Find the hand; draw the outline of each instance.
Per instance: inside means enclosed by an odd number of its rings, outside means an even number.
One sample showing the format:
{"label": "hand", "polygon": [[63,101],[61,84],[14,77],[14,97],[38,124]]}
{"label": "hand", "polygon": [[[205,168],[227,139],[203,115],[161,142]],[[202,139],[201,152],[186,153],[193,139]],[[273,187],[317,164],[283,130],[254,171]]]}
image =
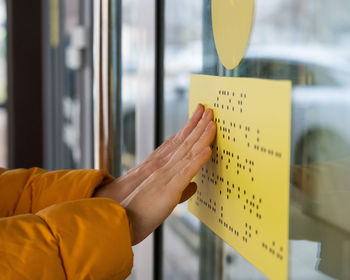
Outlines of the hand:
{"label": "hand", "polygon": [[[175,136],[167,141],[153,153],[151,154],[145,162],[120,178],[115,181],[115,189],[111,188],[106,192],[97,192],[95,196],[100,196],[109,197],[120,203],[126,210],[132,225],[134,238],[133,243],[134,245],[140,242],[156,229],[170,214],[179,202],[185,201],[195,193],[196,189],[196,184],[191,182],[192,179],[199,170],[209,159],[211,155],[210,145],[215,138],[216,130],[216,126],[213,120],[213,112],[207,109],[203,115],[203,106],[199,105],[191,119],[181,131]],[[122,188],[118,189],[117,184]]]}
{"label": "hand", "polygon": [[[127,197],[146,179],[154,172],[165,165],[180,146],[193,130],[200,120],[204,112],[204,108],[202,105],[198,105],[195,112],[183,129],[179,131],[176,135],[170,138],[160,146],[143,162],[109,184],[102,187],[96,190],[94,196],[97,197],[109,197],[119,203],[123,201]],[[195,189],[195,185],[189,184],[190,189]],[[187,196],[182,199],[187,201]]]}

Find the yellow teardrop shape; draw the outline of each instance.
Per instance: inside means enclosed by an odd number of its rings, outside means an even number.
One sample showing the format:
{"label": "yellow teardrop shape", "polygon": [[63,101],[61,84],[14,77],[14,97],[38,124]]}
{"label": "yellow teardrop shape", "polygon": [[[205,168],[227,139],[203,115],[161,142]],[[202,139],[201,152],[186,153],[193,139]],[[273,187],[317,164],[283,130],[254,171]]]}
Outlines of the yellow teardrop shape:
{"label": "yellow teardrop shape", "polygon": [[243,57],[247,47],[249,40],[253,23],[254,13],[254,0],[212,0],[212,23],[215,43],[219,58],[224,66],[228,69],[232,69],[238,66]]}

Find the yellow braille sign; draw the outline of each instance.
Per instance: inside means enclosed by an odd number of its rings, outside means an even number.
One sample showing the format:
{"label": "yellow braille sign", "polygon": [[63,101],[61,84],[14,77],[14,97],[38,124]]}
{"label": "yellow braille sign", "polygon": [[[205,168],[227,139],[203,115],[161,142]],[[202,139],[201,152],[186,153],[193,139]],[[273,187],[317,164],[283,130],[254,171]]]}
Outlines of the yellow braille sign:
{"label": "yellow braille sign", "polygon": [[214,111],[214,119],[217,124],[217,137],[212,146],[212,156],[210,160],[195,177],[198,188],[197,192],[190,200],[188,209],[220,237],[235,249],[269,278],[281,280],[288,278],[288,246],[289,200],[290,141],[291,119],[291,81],[276,81],[246,78],[235,78],[198,75],[192,75],[190,90],[190,116],[199,102]]}

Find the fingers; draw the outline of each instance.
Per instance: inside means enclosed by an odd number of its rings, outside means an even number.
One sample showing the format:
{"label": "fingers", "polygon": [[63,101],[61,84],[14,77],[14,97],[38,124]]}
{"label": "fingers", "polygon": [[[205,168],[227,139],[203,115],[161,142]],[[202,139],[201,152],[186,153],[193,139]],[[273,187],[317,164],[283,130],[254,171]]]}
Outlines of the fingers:
{"label": "fingers", "polygon": [[[215,123],[211,121],[207,126],[205,130],[194,145],[192,147],[181,159],[175,158],[175,155],[168,163],[164,168],[165,172],[169,176],[169,180],[179,172],[183,167],[184,166],[186,166],[189,162],[194,161],[194,158],[204,149],[209,146],[214,141],[216,133],[216,125]],[[183,153],[178,152],[181,156]]]}
{"label": "fingers", "polygon": [[190,119],[186,124],[183,129],[178,132],[175,137],[179,140],[180,144],[188,137],[201,119],[204,112],[204,106],[200,104],[198,104],[194,113]]}
{"label": "fingers", "polygon": [[166,187],[170,190],[176,191],[174,192],[176,193],[182,193],[186,187],[190,183],[192,179],[198,172],[203,165],[210,159],[212,151],[211,151],[210,147],[206,147],[191,160],[188,161],[186,165],[184,165],[180,171],[173,177],[167,185]]}
{"label": "fingers", "polygon": [[204,106],[200,104],[198,104],[195,111],[190,119],[186,124],[183,129],[182,129],[174,136],[168,139],[149,156],[148,160],[158,160],[159,158],[164,159],[167,161],[184,141],[191,133],[201,119],[204,112]]}
{"label": "fingers", "polygon": [[189,135],[179,148],[174,154],[169,163],[171,165],[173,165],[177,162],[184,158],[187,154],[192,148],[205,131],[208,125],[212,120],[213,118],[213,114],[212,110],[208,109],[207,109],[203,115],[201,119],[190,135]]}
{"label": "fingers", "polygon": [[201,136],[198,140],[193,146],[190,153],[197,154],[202,151],[205,147],[211,145],[211,144],[214,140],[216,135],[216,123],[212,121],[210,121],[205,130]]}

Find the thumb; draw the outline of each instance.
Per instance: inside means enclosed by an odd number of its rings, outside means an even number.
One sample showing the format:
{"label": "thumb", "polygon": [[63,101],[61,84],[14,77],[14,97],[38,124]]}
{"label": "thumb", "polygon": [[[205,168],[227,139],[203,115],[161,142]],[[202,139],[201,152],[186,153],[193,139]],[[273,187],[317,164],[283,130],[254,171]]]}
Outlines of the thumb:
{"label": "thumb", "polygon": [[197,189],[197,184],[195,182],[191,182],[185,189],[182,194],[181,199],[180,198],[179,204],[184,202],[188,200],[192,195],[194,195]]}

